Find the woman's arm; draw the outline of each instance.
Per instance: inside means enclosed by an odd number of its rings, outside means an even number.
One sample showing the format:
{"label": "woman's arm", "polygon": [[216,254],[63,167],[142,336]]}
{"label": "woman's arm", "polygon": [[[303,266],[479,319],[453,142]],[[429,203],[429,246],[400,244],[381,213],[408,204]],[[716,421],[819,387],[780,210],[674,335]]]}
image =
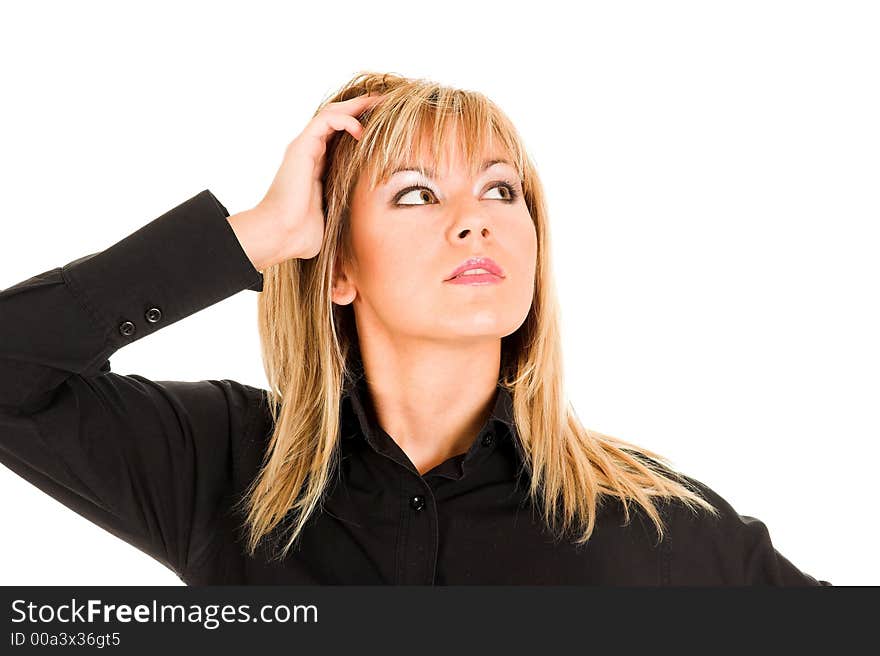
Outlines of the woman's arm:
{"label": "woman's arm", "polygon": [[799,569],[776,549],[772,542],[768,527],[758,518],[739,514],[728,501],[703,482],[690,477],[684,477],[699,493],[720,511],[719,517],[710,517],[703,511],[697,516],[679,505],[674,515],[670,541],[667,545],[669,557],[669,584],[682,586],[705,585],[829,586],[830,582],[815,578]]}
{"label": "woman's arm", "polygon": [[140,376],[111,373],[109,357],[117,350],[244,289],[261,290],[263,277],[253,266],[227,219],[229,213],[206,189],[105,250],[32,277],[0,291],[0,463],[84,517],[145,552],[180,574],[202,557],[211,544],[213,520],[230,482],[232,447],[255,408],[257,390],[233,381],[153,381]]}
{"label": "woman's arm", "polygon": [[384,97],[364,95],[324,106],[287,147],[282,163],[262,201],[255,208],[232,216],[206,189],[105,250],[37,275],[0,291],[0,462],[65,505],[162,562],[181,576],[209,555],[218,511],[230,490],[236,441],[244,438],[262,391],[230,380],[160,381],[110,372],[109,357],[120,348],[245,289],[262,290],[262,269],[291,259],[316,257],[323,242],[322,176],[325,165],[327,139],[342,129],[359,139],[364,129],[356,117]]}

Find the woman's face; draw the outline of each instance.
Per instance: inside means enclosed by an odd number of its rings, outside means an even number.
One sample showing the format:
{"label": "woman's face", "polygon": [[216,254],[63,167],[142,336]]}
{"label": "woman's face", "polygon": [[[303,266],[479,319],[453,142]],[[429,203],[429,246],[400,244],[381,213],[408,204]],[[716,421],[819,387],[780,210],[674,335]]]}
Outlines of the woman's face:
{"label": "woman's face", "polygon": [[[495,163],[469,180],[457,152],[446,152],[446,170],[434,171],[427,180],[414,171],[399,171],[370,191],[364,175],[355,186],[351,207],[351,240],[354,262],[344,277],[337,277],[332,300],[339,305],[353,302],[360,339],[367,330],[372,336],[380,332],[393,341],[405,338],[436,342],[451,342],[483,338],[495,340],[514,332],[524,321],[532,304],[537,252],[537,235],[515,167],[508,163]],[[469,257],[489,257],[502,268],[504,277],[495,284],[454,284],[447,281],[453,271]],[[483,161],[508,159],[498,152],[486,152]],[[431,169],[435,162],[424,159],[411,162]],[[505,186],[505,181],[512,183],[513,193]]]}

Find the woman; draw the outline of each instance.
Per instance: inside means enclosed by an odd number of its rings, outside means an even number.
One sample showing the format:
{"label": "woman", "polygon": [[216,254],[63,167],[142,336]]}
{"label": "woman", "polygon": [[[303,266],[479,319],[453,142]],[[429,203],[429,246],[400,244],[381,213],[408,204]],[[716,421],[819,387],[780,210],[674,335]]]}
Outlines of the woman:
{"label": "woman", "polygon": [[[800,571],[775,550],[763,522],[739,514],[706,485],[675,471],[653,451],[583,428],[565,397],[558,313],[549,256],[549,230],[541,183],[514,127],[499,109],[481,94],[387,74],[361,73],[323,104],[293,142],[261,203],[232,217],[207,189],[102,252],[81,258],[0,291],[0,458],[6,466],[81,514],[162,562],[188,584],[568,584],[662,585],[739,584],[827,585]],[[108,357],[117,349],[246,288],[257,290],[260,336],[269,391],[228,380],[159,381],[111,372]]]}

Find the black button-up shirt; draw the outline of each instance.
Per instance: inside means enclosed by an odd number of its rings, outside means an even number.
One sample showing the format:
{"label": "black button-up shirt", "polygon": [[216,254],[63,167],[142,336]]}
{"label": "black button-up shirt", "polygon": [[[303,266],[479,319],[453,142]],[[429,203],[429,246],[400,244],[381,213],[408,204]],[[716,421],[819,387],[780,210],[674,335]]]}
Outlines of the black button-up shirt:
{"label": "black button-up shirt", "polygon": [[232,509],[257,472],[272,429],[266,391],[234,380],[162,381],[111,372],[109,357],[118,349],[245,289],[262,291],[262,275],[255,270],[226,219],[230,214],[206,189],[107,248],[0,290],[0,463],[65,505],[169,567],[187,584],[606,584],[618,585],[827,584],[800,571],[773,547],[766,525],[754,518],[740,515],[708,486],[689,478],[722,513],[720,519],[693,514],[678,503],[660,504],[668,533],[658,544],[656,529],[636,505],[627,525],[619,501],[606,498],[590,541],[584,546],[554,541],[527,497],[528,482],[517,441],[509,392],[498,386],[493,411],[466,453],[454,456],[422,475],[393,439],[379,426],[359,357],[342,399],[339,466],[323,507],[310,518],[299,542],[281,562],[270,560],[271,540],[264,541],[254,558],[243,553],[242,517]]}

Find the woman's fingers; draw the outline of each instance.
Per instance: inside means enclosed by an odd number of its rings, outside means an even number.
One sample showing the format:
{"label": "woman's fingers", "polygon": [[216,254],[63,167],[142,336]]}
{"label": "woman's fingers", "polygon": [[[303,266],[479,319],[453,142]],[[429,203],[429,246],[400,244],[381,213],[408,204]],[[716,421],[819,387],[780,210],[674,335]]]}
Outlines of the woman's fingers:
{"label": "woman's fingers", "polygon": [[325,116],[325,123],[332,129],[326,132],[327,137],[337,130],[345,130],[351,134],[354,138],[359,140],[364,129],[362,125],[355,117],[350,115],[336,112],[328,112]]}
{"label": "woman's fingers", "polygon": [[385,96],[385,94],[371,93],[367,94],[362,94],[346,100],[333,103],[330,105],[340,105],[340,106],[349,104],[355,106],[373,104]]}
{"label": "woman's fingers", "polygon": [[308,128],[309,135],[317,137],[324,142],[338,130],[345,130],[356,139],[360,140],[364,128],[355,116],[378,103],[385,95],[378,95],[365,94],[347,100],[331,103],[315,116]]}
{"label": "woman's fingers", "polygon": [[329,137],[342,129],[359,141],[365,128],[356,117],[380,101],[383,95],[365,94],[347,100],[329,104],[316,114],[303,130],[286,148],[283,161],[268,191],[252,216],[261,217],[261,225],[252,231],[272,233],[264,239],[274,249],[269,255],[260,259],[261,263],[268,266],[291,258],[309,259],[317,255],[322,245],[325,225],[322,203],[322,178],[325,166],[326,147]]}

